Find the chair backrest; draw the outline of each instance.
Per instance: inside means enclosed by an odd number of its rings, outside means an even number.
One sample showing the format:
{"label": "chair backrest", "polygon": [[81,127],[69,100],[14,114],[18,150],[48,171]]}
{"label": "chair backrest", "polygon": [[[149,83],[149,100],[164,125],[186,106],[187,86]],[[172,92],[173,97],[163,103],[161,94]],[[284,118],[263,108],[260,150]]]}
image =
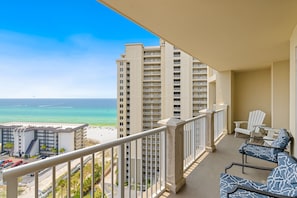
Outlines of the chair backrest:
{"label": "chair backrest", "polygon": [[287,130],[285,129],[280,129],[278,137],[272,142],[271,146],[279,148],[283,150],[286,149],[287,146],[291,139],[291,137]]}
{"label": "chair backrest", "polygon": [[249,113],[249,117],[247,127],[248,130],[253,130],[253,129],[255,125],[259,125],[263,124],[264,119],[266,114],[263,111],[259,110],[254,110],[256,111],[252,111]]}
{"label": "chair backrest", "polygon": [[275,168],[273,170],[270,174],[267,179],[267,191],[281,195],[293,197],[297,197],[297,162],[295,158],[291,156],[284,152],[280,152],[278,155],[278,166]]}

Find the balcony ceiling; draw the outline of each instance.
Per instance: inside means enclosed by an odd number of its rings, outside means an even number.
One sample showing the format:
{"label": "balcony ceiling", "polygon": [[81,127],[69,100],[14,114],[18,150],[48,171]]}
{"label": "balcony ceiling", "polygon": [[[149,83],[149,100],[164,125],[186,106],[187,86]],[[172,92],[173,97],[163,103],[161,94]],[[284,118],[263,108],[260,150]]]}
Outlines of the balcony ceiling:
{"label": "balcony ceiling", "polygon": [[97,0],[100,2],[113,9],[156,35],[173,44],[179,48],[220,71],[229,70],[241,70],[254,69],[269,66],[273,61],[289,60],[289,42],[290,36],[297,22],[297,0],[188,0],[184,1],[178,0],[152,0],[148,1],[138,0]]}

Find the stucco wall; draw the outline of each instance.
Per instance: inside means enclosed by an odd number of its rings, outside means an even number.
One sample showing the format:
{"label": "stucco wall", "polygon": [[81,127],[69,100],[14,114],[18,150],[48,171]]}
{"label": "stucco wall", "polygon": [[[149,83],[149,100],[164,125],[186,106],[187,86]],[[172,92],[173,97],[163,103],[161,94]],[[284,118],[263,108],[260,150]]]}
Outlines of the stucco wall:
{"label": "stucco wall", "polygon": [[288,60],[286,61],[282,61],[273,63],[271,71],[272,85],[272,106],[271,117],[272,125],[270,125],[274,128],[284,128],[289,129],[289,62]]}
{"label": "stucco wall", "polygon": [[265,112],[266,116],[264,122],[266,124],[271,127],[271,74],[270,69],[266,69],[251,71],[239,72],[235,72],[234,77],[234,120],[248,120],[248,115],[250,111],[259,109]]}
{"label": "stucco wall", "polygon": [[216,104],[220,105],[221,104],[227,104],[228,106],[228,114],[227,125],[228,131],[230,134],[233,130],[233,122],[232,124],[234,113],[233,111],[234,107],[233,102],[234,98],[233,94],[234,86],[234,72],[230,71],[227,71],[223,72],[218,72],[216,75]]}
{"label": "stucco wall", "polygon": [[[295,142],[296,142],[296,137],[297,137],[296,133],[297,125],[296,116],[297,112],[296,107],[296,99],[297,101],[296,92],[297,94],[296,90],[297,86],[296,85],[297,57],[297,24],[291,36],[290,41],[290,130],[295,139]],[[294,152],[295,157],[297,153],[297,147],[295,143],[293,152]]]}
{"label": "stucco wall", "polygon": [[59,133],[59,142],[58,149],[64,148],[65,150],[65,152],[69,152],[74,151],[74,134],[73,132],[71,133]]}

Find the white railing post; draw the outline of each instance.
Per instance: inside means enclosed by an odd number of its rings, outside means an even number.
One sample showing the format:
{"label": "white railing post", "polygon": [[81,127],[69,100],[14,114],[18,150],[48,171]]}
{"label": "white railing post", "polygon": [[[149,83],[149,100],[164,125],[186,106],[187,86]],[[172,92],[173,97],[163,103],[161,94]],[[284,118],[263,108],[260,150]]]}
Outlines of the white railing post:
{"label": "white railing post", "polygon": [[119,197],[125,197],[125,193],[124,195],[125,189],[124,190],[125,186],[125,153],[124,155],[125,148],[125,144],[123,144],[118,147],[118,183],[119,189],[118,194],[119,192]]}
{"label": "white railing post", "polygon": [[184,186],[186,181],[183,175],[184,145],[184,138],[183,134],[185,121],[180,120],[175,118],[170,118],[168,119],[160,120],[158,123],[164,126],[167,126],[166,132],[167,136],[167,143],[166,147],[167,155],[167,171],[166,186],[167,190],[172,191],[170,192],[176,193]]}
{"label": "white railing post", "polygon": [[13,198],[17,198],[18,186],[18,184],[17,177],[10,177],[12,178],[8,178],[7,177],[6,182],[7,189],[6,194],[7,192],[6,197]]}
{"label": "white railing post", "polygon": [[228,105],[226,104],[223,105],[224,109],[224,113],[223,126],[223,130],[225,134],[228,134],[228,123],[227,125],[228,121]]}
{"label": "white railing post", "polygon": [[200,111],[201,114],[205,114],[206,116],[206,134],[205,133],[206,148],[205,148],[207,152],[214,152],[216,149],[214,142],[214,114],[212,110],[208,109],[205,109]]}

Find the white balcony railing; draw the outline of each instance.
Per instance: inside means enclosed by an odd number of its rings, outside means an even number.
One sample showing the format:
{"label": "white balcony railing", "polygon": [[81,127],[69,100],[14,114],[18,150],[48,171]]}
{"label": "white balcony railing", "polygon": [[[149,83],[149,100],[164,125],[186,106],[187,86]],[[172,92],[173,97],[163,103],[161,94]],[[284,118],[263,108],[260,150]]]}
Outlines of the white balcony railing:
{"label": "white balcony railing", "polygon": [[[10,169],[6,169],[1,172],[3,180],[6,185],[6,197],[12,198],[21,197],[40,197],[49,195],[53,197],[65,196],[70,197],[76,196],[81,197],[87,193],[94,197],[99,197],[96,193],[101,192],[99,196],[114,197],[159,197],[166,189],[176,193],[185,183],[185,179],[183,173],[200,156],[205,152],[211,152],[215,151],[215,140],[226,130],[227,122],[227,107],[223,106],[214,111],[210,110],[202,110],[200,116],[183,121],[173,118],[162,120],[157,123],[163,125],[161,127],[126,137],[114,140],[110,142],[93,146],[41,160]],[[28,178],[30,174],[33,175],[32,180],[32,184],[28,189],[24,189],[23,179]],[[73,178],[74,172],[79,172],[78,177]],[[62,188],[61,184],[61,180],[65,180]],[[85,190],[88,184],[89,188]]]}
{"label": "white balcony railing", "polygon": [[205,125],[206,121],[206,117],[205,115],[201,115],[201,116],[186,120],[186,124],[184,126],[184,170],[185,170],[190,166],[191,166],[194,161],[205,151],[205,137],[206,129]]}
{"label": "white balcony railing", "polygon": [[[93,146],[52,157],[13,168],[2,171],[3,179],[6,183],[7,192],[6,197],[12,198],[26,196],[18,193],[20,185],[21,178],[34,173],[33,184],[28,190],[24,190],[23,193],[29,193],[29,197],[39,197],[46,196],[50,193],[54,197],[60,195],[57,189],[61,188],[57,186],[61,180],[65,179],[65,189],[67,197],[73,197],[77,193],[80,197],[87,192],[84,189],[89,181],[90,187],[89,192],[95,198],[95,191],[98,191],[97,184],[100,184],[102,195],[109,197],[155,197],[165,191],[166,177],[165,155],[166,153],[166,127],[161,127],[156,129],[151,130],[115,140],[110,142]],[[150,157],[150,164],[143,164],[142,160],[137,159],[141,154],[138,148],[147,139],[152,139],[158,136],[159,140],[158,156]],[[150,171],[150,175],[143,175],[142,166],[151,167]],[[75,171],[80,171],[78,182],[72,176]],[[127,148],[134,148],[133,156],[129,151],[129,156],[127,156]],[[86,164],[90,164],[90,172],[86,175]],[[104,175],[101,179],[97,179],[96,175]],[[127,162],[129,158],[129,168],[125,169]],[[98,174],[97,170],[98,165],[102,168]],[[80,189],[75,193],[74,189]],[[47,174],[46,178],[41,175]],[[110,183],[104,182],[108,179]],[[108,157],[105,153],[109,153]],[[153,161],[158,162],[153,164]],[[116,166],[117,162],[119,166]]]}
{"label": "white balcony railing", "polygon": [[227,131],[227,107],[223,106],[216,110],[215,109],[214,116],[214,140],[216,141],[223,133]]}

